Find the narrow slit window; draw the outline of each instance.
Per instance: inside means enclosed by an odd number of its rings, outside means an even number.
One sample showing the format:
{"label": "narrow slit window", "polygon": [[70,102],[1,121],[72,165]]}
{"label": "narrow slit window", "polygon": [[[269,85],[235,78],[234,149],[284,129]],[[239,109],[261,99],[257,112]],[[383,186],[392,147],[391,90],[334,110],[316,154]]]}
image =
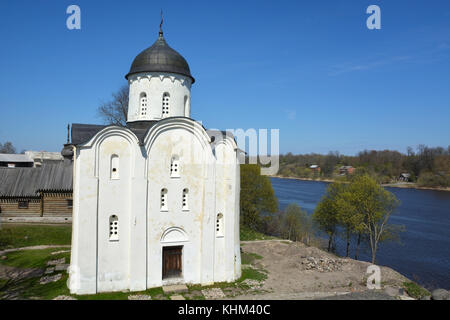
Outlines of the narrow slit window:
{"label": "narrow slit window", "polygon": [[112,155],[111,158],[111,179],[116,180],[114,179],[119,179],[119,157],[116,155]]}
{"label": "narrow slit window", "polygon": [[219,213],[217,216],[216,223],[216,237],[224,237],[224,231],[223,218],[223,214]]}
{"label": "narrow slit window", "polygon": [[180,162],[178,157],[176,156],[175,156],[171,159],[170,170],[170,177],[180,177]]}
{"label": "narrow slit window", "polygon": [[168,193],[167,189],[163,188],[161,191],[161,197],[160,201],[161,201],[160,207],[161,211],[168,211]]}
{"label": "narrow slit window", "polygon": [[119,228],[118,219],[117,215],[111,215],[109,219],[109,240],[112,241],[118,241],[119,239]]}
{"label": "narrow slit window", "polygon": [[144,93],[144,92],[140,94],[140,113],[142,116],[146,116],[147,115],[148,101],[146,93]]}
{"label": "narrow slit window", "polygon": [[189,191],[187,188],[184,188],[182,194],[182,210],[184,211],[188,211],[189,209],[189,205],[188,201]]}
{"label": "narrow slit window", "polygon": [[169,116],[169,108],[170,96],[167,92],[163,94],[162,101],[162,117],[164,118]]}

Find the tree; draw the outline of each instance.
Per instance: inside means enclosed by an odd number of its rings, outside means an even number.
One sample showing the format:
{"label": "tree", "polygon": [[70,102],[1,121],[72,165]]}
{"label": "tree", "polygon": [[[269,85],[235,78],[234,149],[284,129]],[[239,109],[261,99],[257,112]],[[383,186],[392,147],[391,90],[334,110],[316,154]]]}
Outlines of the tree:
{"label": "tree", "polygon": [[5,142],[5,144],[1,144],[0,142],[0,153],[13,154],[17,153],[16,152],[16,149],[12,144],[11,142]]}
{"label": "tree", "polygon": [[103,119],[106,124],[110,124],[122,126],[126,125],[128,110],[129,91],[128,86],[124,85],[116,92],[112,94],[112,100],[105,102],[101,103],[98,109],[98,113],[99,117]]}
{"label": "tree", "polygon": [[328,186],[326,193],[318,204],[312,216],[313,221],[318,225],[318,227],[328,235],[328,246],[327,250],[331,251],[333,241],[337,233],[338,221],[336,212],[337,210],[335,201],[335,197],[339,194],[339,190],[342,185],[337,183],[333,183]]}
{"label": "tree", "polygon": [[278,209],[278,201],[274,193],[272,185],[269,177],[260,174],[260,167],[255,164],[242,164],[240,167],[241,186],[240,199],[240,207],[241,223],[246,226],[257,231],[261,228],[262,216],[275,213]]}
{"label": "tree", "polygon": [[305,211],[300,208],[297,203],[293,203],[288,205],[283,214],[281,222],[281,235],[285,238],[295,241],[301,241],[309,245],[313,233],[312,223],[311,219]]}
{"label": "tree", "polygon": [[352,194],[351,203],[357,213],[362,215],[363,219],[360,226],[360,232],[366,234],[371,249],[372,263],[375,263],[376,255],[380,242],[394,239],[399,232],[402,231],[402,227],[398,226],[389,225],[388,221],[391,214],[398,205],[400,203],[393,194],[382,187],[373,179],[367,175],[363,175],[354,179],[349,186],[349,192]]}

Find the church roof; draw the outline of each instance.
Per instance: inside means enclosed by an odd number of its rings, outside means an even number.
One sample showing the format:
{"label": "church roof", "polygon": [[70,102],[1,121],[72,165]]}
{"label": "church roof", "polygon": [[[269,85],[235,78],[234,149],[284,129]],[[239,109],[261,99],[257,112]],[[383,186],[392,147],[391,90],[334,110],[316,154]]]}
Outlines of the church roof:
{"label": "church roof", "polygon": [[[80,124],[74,123],[71,127],[71,144],[76,145],[82,144],[87,142],[93,137],[100,131],[105,128],[113,125],[102,125],[84,124]],[[136,122],[128,122],[126,128],[130,129],[136,136],[142,145],[146,132],[159,121],[136,121]]]}
{"label": "church roof", "polygon": [[158,38],[154,44],[137,55],[132,64],[129,73],[124,77],[128,79],[130,75],[142,72],[160,72],[180,74],[191,78],[193,83],[195,81],[190,72],[189,66],[186,60],[176,51],[167,44],[163,36],[163,32],[161,30]]}
{"label": "church roof", "polygon": [[[71,127],[71,145],[79,145],[87,142],[92,139],[95,135],[103,129],[107,127],[116,126],[114,125],[103,125],[83,124],[73,123]],[[125,128],[129,129],[135,134],[138,139],[140,144],[144,144],[144,139],[148,131],[156,124],[167,119],[186,118],[181,116],[177,117],[169,117],[162,120],[140,121],[128,122]],[[206,131],[209,136],[219,136],[220,131],[212,130],[208,130],[202,125],[203,129]],[[230,135],[230,134],[222,130],[222,135]],[[196,121],[190,118],[189,119]]]}
{"label": "church roof", "polygon": [[30,197],[37,196],[39,191],[63,191],[72,192],[72,179],[73,175],[72,168],[72,163],[67,164],[63,161],[59,161],[56,163],[45,163],[40,167],[4,168],[0,168],[0,197]]}

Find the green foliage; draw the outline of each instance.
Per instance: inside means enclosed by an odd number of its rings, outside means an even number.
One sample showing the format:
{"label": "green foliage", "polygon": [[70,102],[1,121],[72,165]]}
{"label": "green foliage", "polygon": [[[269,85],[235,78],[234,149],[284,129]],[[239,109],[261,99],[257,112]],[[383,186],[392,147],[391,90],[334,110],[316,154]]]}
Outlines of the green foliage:
{"label": "green foliage", "polygon": [[241,214],[241,225],[246,226],[254,230],[258,230],[261,225],[262,214],[271,214],[277,211],[278,207],[278,202],[273,190],[269,177],[261,175],[259,166],[251,164],[244,164],[240,166],[241,178],[240,206]]}
{"label": "green foliage", "polygon": [[424,187],[434,187],[438,186],[443,187],[450,187],[450,172],[449,174],[443,173],[445,172],[437,173],[428,172],[424,172],[422,173],[421,173],[417,182],[418,185]]}
{"label": "green foliage", "polygon": [[423,297],[430,296],[431,294],[429,291],[413,282],[405,282],[404,281],[403,286],[408,295],[416,299],[419,299]]}
{"label": "green foliage", "polygon": [[72,229],[71,225],[17,225],[3,224],[0,229],[0,249],[23,247],[39,245],[70,245],[71,241],[71,233]]}
{"label": "green foliage", "polygon": [[280,233],[283,238],[295,241],[301,241],[308,244],[313,236],[314,232],[313,227],[312,220],[306,211],[302,210],[297,204],[293,203],[289,204],[282,215],[280,227]]}
{"label": "green foliage", "polygon": [[[331,152],[327,155],[313,154],[294,155],[291,153],[284,155],[280,155],[280,162],[279,175],[284,177],[313,178],[330,178],[334,179],[351,178],[352,175],[344,176],[340,176],[338,170],[339,166],[349,165],[355,168],[354,175],[369,175],[379,183],[383,184],[397,182],[401,173],[410,173],[410,182],[414,182],[418,179],[419,186],[432,187],[450,187],[450,146],[446,149],[440,147],[432,148],[422,145],[418,145],[416,153],[409,146],[407,154],[403,154],[397,151],[387,150],[378,151],[372,150],[365,150],[360,152],[355,156],[347,156],[341,155],[337,152]],[[321,169],[320,177],[308,167],[313,164],[319,165]]]}
{"label": "green foliage", "polygon": [[276,239],[276,237],[270,236],[259,232],[249,228],[250,227],[244,226],[240,226],[240,240],[242,241],[246,241],[265,240]]}
{"label": "green foliage", "polygon": [[[400,232],[404,231],[404,227],[395,225],[388,224],[388,219],[395,208],[400,204],[394,195],[380,186],[376,181],[367,174],[358,174],[351,178],[350,183],[342,183],[336,182],[329,185],[326,193],[316,208],[313,217],[319,228],[329,235],[329,239],[328,249],[330,250],[331,241],[336,234],[338,227],[342,228],[347,242],[347,250],[346,255],[349,256],[349,248],[352,234],[358,235],[358,239],[368,241],[372,252],[372,262],[374,263],[379,244],[384,241],[398,241]],[[359,240],[356,251],[359,249]]]}

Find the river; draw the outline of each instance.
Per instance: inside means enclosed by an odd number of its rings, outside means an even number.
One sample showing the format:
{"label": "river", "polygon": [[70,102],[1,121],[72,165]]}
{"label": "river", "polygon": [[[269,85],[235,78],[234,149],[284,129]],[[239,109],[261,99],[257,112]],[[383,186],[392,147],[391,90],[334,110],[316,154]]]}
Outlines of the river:
{"label": "river", "polygon": [[[400,201],[400,205],[393,213],[390,218],[390,223],[403,225],[407,228],[401,235],[401,243],[382,243],[377,253],[377,264],[387,266],[392,268],[429,289],[440,288],[450,289],[450,192],[444,191],[409,189],[387,187],[386,189],[393,193]],[[279,201],[279,207],[282,211],[289,203],[297,203],[303,209],[311,214],[325,192],[328,183],[324,182],[296,180],[292,179],[270,178],[276,195]],[[370,249],[366,246],[360,254],[360,260],[370,261]],[[338,241],[337,252],[341,256],[344,252],[345,248],[343,241]],[[350,254],[354,255],[354,247],[352,246]]]}

